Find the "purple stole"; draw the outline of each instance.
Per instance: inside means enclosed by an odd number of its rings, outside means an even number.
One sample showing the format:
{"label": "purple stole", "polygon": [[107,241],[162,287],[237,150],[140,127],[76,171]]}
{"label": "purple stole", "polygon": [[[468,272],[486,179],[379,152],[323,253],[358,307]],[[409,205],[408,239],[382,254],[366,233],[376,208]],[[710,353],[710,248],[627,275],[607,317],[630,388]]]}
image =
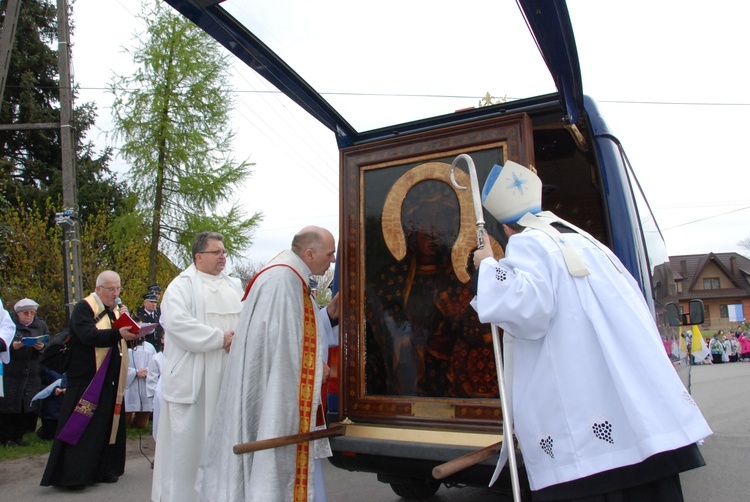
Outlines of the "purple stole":
{"label": "purple stole", "polygon": [[58,435],[58,439],[72,445],[76,445],[83,434],[97,408],[111,356],[111,348],[101,365],[81,398],[77,404],[74,411]]}

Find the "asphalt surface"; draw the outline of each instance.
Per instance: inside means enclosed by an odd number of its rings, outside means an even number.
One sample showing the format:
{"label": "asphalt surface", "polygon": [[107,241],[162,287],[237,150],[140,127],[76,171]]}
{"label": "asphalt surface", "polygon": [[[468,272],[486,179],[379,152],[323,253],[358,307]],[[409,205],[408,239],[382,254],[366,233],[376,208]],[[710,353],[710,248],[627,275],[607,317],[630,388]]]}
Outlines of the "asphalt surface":
{"label": "asphalt surface", "polygon": [[[688,502],[744,502],[750,499],[750,477],[746,474],[750,468],[750,363],[728,363],[720,365],[693,367],[692,384],[693,395],[714,431],[713,435],[706,439],[701,449],[708,466],[682,474],[683,491]],[[46,455],[0,462],[0,501],[98,501],[102,500],[149,501],[152,476],[151,462],[154,454],[154,445],[150,436],[143,436],[140,441],[130,440],[125,474],[116,484],[100,484],[88,487],[83,492],[72,492],[52,487],[40,487],[39,482],[46,463]],[[344,472],[324,462],[324,471],[329,502],[375,502],[404,500],[394,494],[388,485],[378,482],[373,474]],[[498,500],[496,496],[475,488],[442,488],[428,501],[471,501]]]}

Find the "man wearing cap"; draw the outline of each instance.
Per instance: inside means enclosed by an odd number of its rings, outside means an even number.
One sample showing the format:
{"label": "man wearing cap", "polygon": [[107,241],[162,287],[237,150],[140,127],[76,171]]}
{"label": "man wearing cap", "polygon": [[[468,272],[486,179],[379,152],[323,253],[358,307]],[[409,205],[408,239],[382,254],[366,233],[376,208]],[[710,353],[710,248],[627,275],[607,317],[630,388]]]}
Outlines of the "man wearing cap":
{"label": "man wearing cap", "polygon": [[192,250],[193,263],[170,283],[163,296],[161,322],[168,340],[165,345],[162,378],[162,405],[152,487],[152,501],[197,502],[198,496],[194,489],[196,473],[207,434],[215,427],[215,417],[221,381],[240,312],[242,292],[240,281],[224,272],[227,259],[222,234],[214,232],[200,232],[195,238]]}
{"label": "man wearing cap", "polygon": [[[161,311],[158,305],[158,295],[151,289],[159,286],[151,286],[148,293],[143,295],[143,304],[137,308],[136,314],[142,323],[159,323]],[[162,326],[158,325],[155,330],[144,337],[144,340],[152,344],[157,352],[163,351],[163,346],[161,341],[163,330]]]}
{"label": "man wearing cap", "polygon": [[710,428],[669,362],[654,321],[636,281],[611,251],[580,229],[548,212],[541,212],[542,181],[532,171],[510,161],[504,167],[494,166],[482,193],[483,205],[502,225],[508,239],[504,258],[496,262],[489,247],[475,251],[477,295],[472,302],[482,322],[494,323],[503,328],[512,352],[512,367],[508,367],[514,425],[535,500],[563,500],[624,495],[622,500],[683,500],[678,473],[705,464],[695,443],[712,433]]}
{"label": "man wearing cap", "polygon": [[10,345],[11,359],[3,368],[3,391],[4,397],[0,397],[0,444],[11,446],[25,446],[29,444],[23,439],[25,432],[35,430],[39,406],[39,402],[31,403],[32,398],[41,388],[40,370],[38,360],[40,352],[44,347],[43,341],[34,342],[33,339],[48,334],[48,328],[45,322],[36,316],[39,305],[28,297],[16,302],[11,318],[15,325],[15,336]]}
{"label": "man wearing cap", "polygon": [[130,332],[130,327],[113,328],[112,323],[122,314],[116,302],[122,292],[120,277],[116,272],[109,270],[98,274],[95,291],[74,306],[69,323],[71,338],[71,360],[67,371],[68,385],[61,406],[57,436],[53,443],[41,485],[64,487],[74,490],[82,490],[88,485],[102,482],[115,483],[124,472],[126,449],[125,418],[122,412],[123,396],[127,374],[128,360],[126,342],[136,340],[139,336]]}
{"label": "man wearing cap", "polygon": [[157,298],[157,302],[161,297],[162,291],[160,286],[157,284],[153,284],[155,285],[150,285],[148,288],[148,292],[155,295]]}

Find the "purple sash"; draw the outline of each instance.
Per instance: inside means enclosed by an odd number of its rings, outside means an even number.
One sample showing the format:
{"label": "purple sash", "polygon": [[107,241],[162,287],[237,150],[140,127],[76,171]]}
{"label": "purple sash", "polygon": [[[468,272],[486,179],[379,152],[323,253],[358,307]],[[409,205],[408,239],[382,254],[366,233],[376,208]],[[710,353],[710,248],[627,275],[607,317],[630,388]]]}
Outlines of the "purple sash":
{"label": "purple sash", "polygon": [[83,434],[97,408],[111,356],[111,348],[95,375],[81,398],[77,404],[75,409],[58,435],[58,439],[71,445],[76,445]]}

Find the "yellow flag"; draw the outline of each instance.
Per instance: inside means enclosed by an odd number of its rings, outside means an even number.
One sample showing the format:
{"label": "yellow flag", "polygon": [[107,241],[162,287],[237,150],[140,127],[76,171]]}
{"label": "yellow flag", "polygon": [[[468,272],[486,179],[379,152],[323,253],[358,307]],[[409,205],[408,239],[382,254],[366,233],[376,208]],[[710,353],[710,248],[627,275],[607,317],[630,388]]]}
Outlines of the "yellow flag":
{"label": "yellow flag", "polygon": [[[689,333],[691,333],[691,343],[690,352],[696,363],[699,363],[705,359],[709,352],[699,328],[697,325],[692,325]],[[680,352],[683,355],[687,353],[686,339],[683,335],[683,329],[681,325],[679,328]]]}
{"label": "yellow flag", "polygon": [[709,354],[709,350],[705,344],[705,341],[697,325],[692,325],[691,329],[693,334],[692,339],[691,350],[691,354],[694,355],[696,362],[701,361]]}
{"label": "yellow flag", "polygon": [[693,336],[692,341],[691,352],[695,352],[699,351],[702,347],[701,343],[700,343],[703,339],[702,335],[698,326],[693,324],[692,329]]}

